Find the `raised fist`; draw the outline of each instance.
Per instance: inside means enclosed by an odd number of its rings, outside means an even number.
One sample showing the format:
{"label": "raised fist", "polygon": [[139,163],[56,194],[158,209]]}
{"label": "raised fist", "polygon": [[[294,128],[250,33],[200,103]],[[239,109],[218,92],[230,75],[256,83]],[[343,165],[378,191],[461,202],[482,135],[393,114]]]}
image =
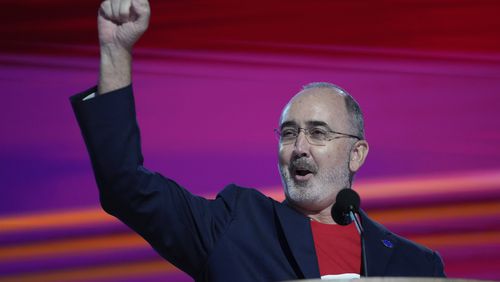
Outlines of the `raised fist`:
{"label": "raised fist", "polygon": [[150,8],[147,0],[107,0],[102,2],[98,14],[98,31],[100,44],[101,48],[121,48],[130,51],[135,43],[141,36],[145,32],[148,27],[150,15]]}

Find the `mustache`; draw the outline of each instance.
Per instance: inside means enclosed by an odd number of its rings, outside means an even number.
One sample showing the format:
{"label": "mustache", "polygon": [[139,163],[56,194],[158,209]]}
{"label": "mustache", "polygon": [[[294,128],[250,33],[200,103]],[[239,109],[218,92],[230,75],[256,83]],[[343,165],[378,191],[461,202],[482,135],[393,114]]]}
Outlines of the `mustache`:
{"label": "mustache", "polygon": [[317,166],[312,160],[304,158],[301,158],[293,160],[290,166],[290,171],[293,172],[297,170],[307,170],[313,173],[317,172],[318,168]]}

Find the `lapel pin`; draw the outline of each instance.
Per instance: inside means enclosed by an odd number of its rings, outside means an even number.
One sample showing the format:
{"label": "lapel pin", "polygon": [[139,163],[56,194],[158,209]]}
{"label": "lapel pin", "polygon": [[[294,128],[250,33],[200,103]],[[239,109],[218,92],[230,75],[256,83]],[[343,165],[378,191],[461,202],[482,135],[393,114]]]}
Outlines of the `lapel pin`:
{"label": "lapel pin", "polygon": [[393,248],[394,245],[393,244],[391,241],[384,239],[383,241],[382,239],[382,243],[385,244],[383,245],[389,248]]}

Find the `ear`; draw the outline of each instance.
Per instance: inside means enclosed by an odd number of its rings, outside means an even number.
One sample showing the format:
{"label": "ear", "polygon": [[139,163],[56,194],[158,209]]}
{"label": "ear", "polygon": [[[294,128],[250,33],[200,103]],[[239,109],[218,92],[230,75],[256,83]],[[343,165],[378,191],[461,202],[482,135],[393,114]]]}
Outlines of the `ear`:
{"label": "ear", "polygon": [[366,140],[360,140],[355,143],[351,149],[350,154],[349,165],[350,171],[354,173],[358,171],[359,169],[363,164],[366,158],[369,151],[369,146]]}

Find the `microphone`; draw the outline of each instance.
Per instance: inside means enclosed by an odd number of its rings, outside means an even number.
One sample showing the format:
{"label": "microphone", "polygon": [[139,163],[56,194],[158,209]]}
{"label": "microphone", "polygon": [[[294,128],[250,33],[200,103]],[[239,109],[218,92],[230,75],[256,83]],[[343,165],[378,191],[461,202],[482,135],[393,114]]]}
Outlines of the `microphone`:
{"label": "microphone", "polygon": [[[351,213],[353,214],[359,212],[360,201],[360,197],[355,191],[351,189],[346,188],[339,191],[336,197],[336,203],[333,205],[331,213],[332,213],[332,217],[337,224],[342,225],[348,225],[357,218],[351,217]],[[361,232],[358,228],[358,232]]]}
{"label": "microphone", "polygon": [[365,249],[364,232],[363,228],[355,214],[359,214],[360,201],[360,197],[353,189],[346,188],[339,191],[336,197],[336,202],[333,206],[331,211],[332,217],[337,224],[342,225],[347,225],[354,221],[355,224],[361,239],[362,256],[363,268],[364,276],[368,277],[368,274]]}

